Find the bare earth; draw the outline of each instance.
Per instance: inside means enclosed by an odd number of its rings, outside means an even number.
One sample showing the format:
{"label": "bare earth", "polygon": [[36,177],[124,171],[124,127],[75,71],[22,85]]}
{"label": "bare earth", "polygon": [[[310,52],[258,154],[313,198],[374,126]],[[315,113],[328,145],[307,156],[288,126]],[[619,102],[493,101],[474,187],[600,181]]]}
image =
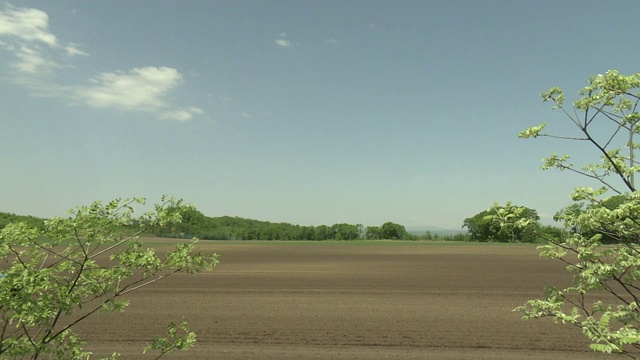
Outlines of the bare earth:
{"label": "bare earth", "polygon": [[448,246],[419,243],[412,245],[365,245],[302,243],[231,243],[202,241],[199,246],[204,250],[220,254],[221,263],[213,272],[194,276],[176,275],[130,296],[131,305],[124,314],[101,316],[78,328],[92,346],[95,353],[105,355],[117,351],[126,359],[153,358],[148,354],[144,356],[140,353],[149,339],[164,332],[169,321],[179,322],[184,316],[198,335],[198,344],[189,352],[170,354],[167,359],[601,359],[608,357],[589,351],[587,342],[578,329],[554,324],[550,319],[524,322],[512,309],[528,300],[541,296],[545,285],[565,285],[570,281],[561,263],[539,258],[535,246]]}

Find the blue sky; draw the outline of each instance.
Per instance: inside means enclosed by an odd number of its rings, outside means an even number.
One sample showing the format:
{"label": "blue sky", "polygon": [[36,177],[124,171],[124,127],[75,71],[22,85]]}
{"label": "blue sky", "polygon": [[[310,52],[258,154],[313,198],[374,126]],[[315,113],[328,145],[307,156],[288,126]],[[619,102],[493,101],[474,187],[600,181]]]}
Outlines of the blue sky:
{"label": "blue sky", "polygon": [[549,139],[518,140],[517,132],[546,121],[552,131],[569,131],[566,120],[538,98],[539,93],[555,85],[563,87],[571,99],[589,76],[615,68],[626,75],[640,71],[637,24],[640,1],[590,1],[17,1],[0,5],[0,211],[49,217],[64,215],[67,209],[101,199],[141,196],[154,203],[163,193],[182,198],[210,216],[227,215],[305,225],[346,223],[375,225],[391,220],[412,227],[460,228],[462,221],[495,203],[509,201],[537,209],[545,221],[569,202],[570,189],[590,182],[570,174],[539,170],[542,158],[552,153],[590,154],[587,149]]}

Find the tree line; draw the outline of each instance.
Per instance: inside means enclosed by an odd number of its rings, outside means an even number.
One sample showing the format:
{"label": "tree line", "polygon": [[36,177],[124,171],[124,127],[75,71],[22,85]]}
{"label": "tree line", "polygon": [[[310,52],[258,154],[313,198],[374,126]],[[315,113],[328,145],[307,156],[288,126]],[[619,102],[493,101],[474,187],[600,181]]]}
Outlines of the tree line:
{"label": "tree line", "polygon": [[[360,224],[337,223],[332,225],[306,226],[283,223],[276,223],[232,216],[208,217],[193,207],[186,210],[181,208],[181,222],[170,225],[157,226],[144,235],[171,238],[191,238],[195,237],[205,240],[303,240],[312,241],[335,240],[379,240],[386,239],[390,240],[441,241],[470,241],[470,234],[463,233],[443,235],[429,231],[418,233],[412,233],[406,230],[405,226],[392,222],[386,222],[378,226],[364,226]],[[10,223],[25,222],[30,226],[42,229],[44,225],[45,219],[32,216],[17,215],[12,213],[0,212],[0,230]],[[143,220],[133,220],[133,226],[139,226]],[[129,226],[123,226],[122,231],[127,232]]]}
{"label": "tree line", "polygon": [[217,217],[209,217],[194,208],[182,214],[182,223],[161,227],[154,231],[153,235],[163,237],[189,238],[196,237],[206,240],[306,240],[312,241],[333,240],[387,239],[396,240],[420,240],[418,236],[409,233],[403,225],[390,222],[386,222],[380,226],[364,226],[360,224],[337,223],[332,225],[306,226],[283,223],[274,223],[266,221],[227,216]]}

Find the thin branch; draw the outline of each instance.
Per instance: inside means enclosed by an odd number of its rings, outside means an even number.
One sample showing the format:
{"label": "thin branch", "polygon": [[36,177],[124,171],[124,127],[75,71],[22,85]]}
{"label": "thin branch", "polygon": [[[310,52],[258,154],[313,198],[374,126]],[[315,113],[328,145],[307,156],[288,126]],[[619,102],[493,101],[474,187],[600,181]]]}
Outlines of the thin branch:
{"label": "thin branch", "polygon": [[[78,267],[77,272],[74,276],[73,280],[67,291],[67,294],[71,294],[76,287],[83,273],[86,268],[86,264],[88,260],[87,256],[85,251],[83,249],[85,256]],[[47,343],[55,338],[61,333],[57,333],[55,336],[51,337],[53,331],[55,326],[59,320],[62,314],[63,310],[61,307],[56,313],[55,317],[52,320],[50,327],[44,335],[43,340],[44,343]]]}
{"label": "thin branch", "polygon": [[149,229],[146,227],[126,237],[112,245],[102,250],[95,253],[90,254],[89,259],[92,259],[119,246],[133,239],[145,231]]}
{"label": "thin branch", "polygon": [[25,335],[29,342],[36,352],[34,355],[34,359],[36,359],[39,353],[40,352],[35,350],[37,350],[37,346],[36,344],[30,335],[26,326],[24,323],[19,324],[21,325],[23,332],[24,336]]}
{"label": "thin branch", "polygon": [[567,166],[559,165],[559,168],[562,169],[568,170],[587,177],[592,178],[597,180],[618,194],[621,194],[622,192],[618,190],[610,184],[607,182],[603,180],[603,177],[596,174],[592,174],[575,169]]}
{"label": "thin branch", "polygon": [[168,350],[163,350],[165,351],[162,351],[160,355],[155,358],[154,360],[158,360],[159,359],[168,353]]}
{"label": "thin branch", "polygon": [[637,95],[632,93],[627,92],[623,93],[628,96],[632,97],[638,100],[640,100],[640,96]]}
{"label": "thin branch", "polygon": [[615,113],[608,111],[604,109],[605,104],[603,104],[599,107],[594,107],[595,111],[596,109],[596,114],[595,114],[590,118],[588,123],[587,126],[591,124],[592,121],[600,114],[604,115],[606,118],[619,125],[624,127],[624,125],[622,124],[624,117]]}
{"label": "thin branch", "polygon": [[634,293],[634,292],[630,290],[627,286],[621,279],[621,277],[614,277],[614,279],[618,284],[622,286],[625,291],[631,296],[636,304],[640,303],[639,302],[638,298]]}
{"label": "thin branch", "polygon": [[[622,169],[620,169],[614,160],[604,148],[594,139],[592,137],[587,131],[583,131],[588,138],[588,139],[603,155],[607,159],[608,163],[612,165],[615,171],[618,176],[631,191],[635,191],[633,185],[629,183],[628,179],[624,175]],[[611,188],[612,187],[601,179],[598,179],[603,183]],[[620,193],[620,192],[612,188],[616,192]]]}
{"label": "thin branch", "polygon": [[603,287],[603,289],[610,293],[612,295],[617,298],[624,304],[629,305],[630,303],[622,297],[605,282],[603,280],[599,280],[599,282]]}
{"label": "thin branch", "polygon": [[616,130],[610,137],[608,141],[607,141],[603,147],[604,148],[606,148],[613,140],[623,126],[621,124]]}
{"label": "thin branch", "polygon": [[593,312],[589,312],[588,308],[585,303],[585,294],[581,292],[579,300],[580,302],[580,306],[585,314],[589,317],[589,316],[593,316]]}
{"label": "thin branch", "polygon": [[3,313],[3,317],[4,323],[2,327],[2,330],[0,334],[0,355],[4,352],[5,352],[11,347],[10,343],[9,345],[5,347],[5,335],[7,331],[7,328],[9,324],[8,318],[5,318]]}
{"label": "thin branch", "polygon": [[85,259],[87,258],[87,253],[83,242],[80,238],[79,233],[78,235],[78,230],[75,226],[74,229],[74,234],[79,247],[81,249]]}
{"label": "thin branch", "polygon": [[574,118],[568,113],[564,107],[565,106],[558,105],[558,109],[559,107],[565,115],[577,126],[579,127],[581,126],[578,120],[576,119],[579,117]]}
{"label": "thin branch", "polygon": [[182,269],[176,269],[170,273],[148,282],[127,290],[123,289],[110,296],[98,305],[93,309],[78,318],[67,325],[50,337],[50,339],[54,339],[60,335],[60,334],[69,329],[93,314],[99,310],[103,308],[104,305],[116,298],[124,295],[130,292],[153,283],[161,279],[174,274]]}
{"label": "thin branch", "polygon": [[60,258],[48,266],[48,268],[50,268],[61,262],[65,260],[78,264],[79,264],[79,262],[68,256],[62,254],[53,250],[52,248],[46,247],[34,241],[33,243],[39,248],[44,251],[55,256]]}
{"label": "thin branch", "polygon": [[584,141],[588,141],[590,139],[586,138],[581,138],[565,136],[561,136],[543,133],[542,134],[538,134],[538,137],[547,137],[559,139],[568,140]]}
{"label": "thin branch", "polygon": [[124,290],[120,292],[120,295],[124,295],[130,292],[149,285],[176,273],[180,272],[183,269],[179,268],[181,269],[175,269],[167,274],[161,275],[154,279],[136,286],[132,287],[128,285],[122,289]]}

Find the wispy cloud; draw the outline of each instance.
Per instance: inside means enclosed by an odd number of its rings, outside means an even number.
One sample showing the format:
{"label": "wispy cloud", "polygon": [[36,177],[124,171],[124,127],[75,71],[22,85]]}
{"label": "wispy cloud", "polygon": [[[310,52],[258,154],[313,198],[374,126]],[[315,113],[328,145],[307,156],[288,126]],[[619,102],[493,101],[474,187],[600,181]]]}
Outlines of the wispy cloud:
{"label": "wispy cloud", "polygon": [[275,39],[275,44],[280,47],[284,47],[287,48],[292,46],[292,43],[287,39],[286,38],[286,33],[280,33],[278,37],[278,38]]}
{"label": "wispy cloud", "polygon": [[49,16],[44,12],[37,9],[17,8],[12,5],[7,4],[4,11],[0,12],[0,35],[7,36],[11,36],[27,42],[38,42],[43,43],[51,47],[59,47],[60,45],[54,35],[49,32],[48,28]]}
{"label": "wispy cloud", "polygon": [[83,99],[91,106],[99,108],[113,106],[125,109],[144,108],[157,108],[163,106],[163,96],[182,81],[182,77],[176,69],[164,67],[146,67],[142,68],[135,68],[127,73],[114,72],[101,74],[90,80],[92,85],[79,88],[78,97]]}
{"label": "wispy cloud", "polygon": [[276,39],[275,42],[278,46],[283,47],[290,47],[291,45],[290,41],[285,39]]}
{"label": "wispy cloud", "polygon": [[65,49],[66,50],[68,55],[72,56],[81,55],[88,56],[89,54],[78,49],[77,49],[75,44],[70,44],[66,46]]}
{"label": "wispy cloud", "polygon": [[16,49],[14,54],[18,60],[12,64],[12,67],[23,73],[34,75],[50,75],[57,69],[61,67],[59,64],[49,58],[41,52],[32,48],[23,45]]}
{"label": "wispy cloud", "polygon": [[75,44],[61,42],[49,30],[49,16],[39,9],[21,8],[6,4],[4,11],[0,11],[0,46],[14,55],[15,61],[9,65],[15,70],[13,77],[15,83],[30,89],[33,94],[72,99],[94,108],[110,108],[127,111],[141,111],[154,114],[158,118],[182,121],[191,119],[193,115],[205,113],[202,109],[195,107],[177,107],[168,102],[168,94],[183,83],[183,77],[177,69],[169,67],[146,67],[134,68],[126,72],[118,71],[102,73],[88,80],[88,84],[60,85],[55,80],[56,71],[62,68],[73,68],[68,61],[71,56],[89,56]]}
{"label": "wispy cloud", "polygon": [[46,56],[46,48],[61,51],[70,56],[87,55],[87,53],[79,49],[74,44],[63,44],[59,42],[55,35],[49,31],[49,18],[46,13],[37,9],[19,8],[7,3],[4,11],[0,11],[0,36],[10,42],[2,42],[2,46],[15,53],[17,60],[13,65],[16,69],[32,74],[42,72],[48,74],[53,68],[57,67],[57,63]]}
{"label": "wispy cloud", "polygon": [[159,118],[163,119],[167,119],[180,121],[184,121],[188,120],[192,118],[194,114],[202,115],[205,112],[201,109],[196,107],[191,107],[181,110],[176,110],[161,112],[159,114]]}

